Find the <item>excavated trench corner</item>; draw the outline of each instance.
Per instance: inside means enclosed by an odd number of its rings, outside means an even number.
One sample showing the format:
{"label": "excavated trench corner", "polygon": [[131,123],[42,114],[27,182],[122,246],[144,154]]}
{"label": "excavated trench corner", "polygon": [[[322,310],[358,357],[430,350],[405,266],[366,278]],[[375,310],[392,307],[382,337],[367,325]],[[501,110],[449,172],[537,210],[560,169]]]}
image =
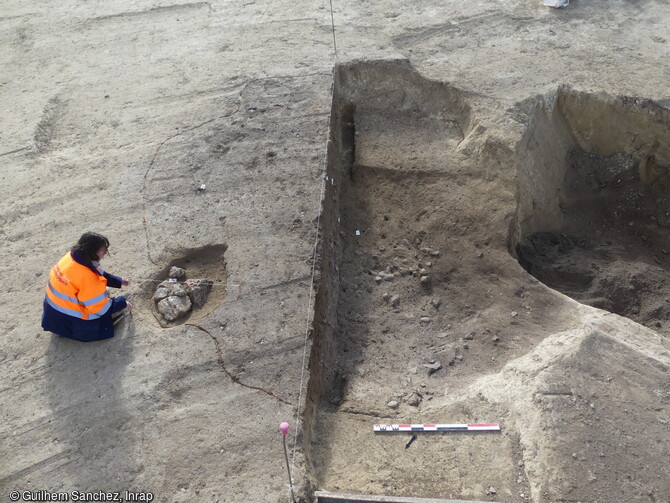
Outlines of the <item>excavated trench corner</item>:
{"label": "excavated trench corner", "polygon": [[[473,482],[452,469],[456,460],[445,463],[444,446],[459,442],[459,452],[485,467],[490,463],[488,453],[495,443],[503,459],[510,454],[490,436],[435,441],[428,449],[420,447],[422,463],[431,463],[433,474],[427,478],[425,466],[400,460],[391,448],[408,439],[373,436],[372,423],[388,421],[390,390],[400,374],[397,366],[430,360],[414,347],[444,344],[441,333],[450,322],[450,306],[440,306],[455,257],[444,258],[446,248],[458,249],[457,241],[477,234],[469,215],[463,214],[460,187],[476,182],[484,194],[487,181],[474,178],[472,170],[463,169],[463,148],[473,131],[471,112],[461,92],[447,84],[426,80],[404,62],[362,62],[336,67],[331,119],[325,196],[322,210],[321,277],[315,303],[314,328],[304,426],[308,491],[321,490],[393,495],[402,497],[473,496],[467,487]],[[431,326],[419,314],[425,309],[433,317]],[[509,467],[517,467],[510,455]],[[425,397],[434,392],[428,386]]]}
{"label": "excavated trench corner", "polygon": [[667,335],[670,331],[670,232],[670,112],[655,102],[643,99],[589,94],[561,87],[556,95],[535,105],[527,132],[518,149],[518,210],[511,234],[511,251],[527,271],[545,284],[583,303],[625,316]]}
{"label": "excavated trench corner", "polygon": [[[188,321],[197,321],[205,317],[215,310],[224,301],[227,291],[226,286],[227,280],[226,265],[224,257],[227,245],[223,244],[218,244],[198,248],[184,249],[175,252],[172,259],[160,270],[153,275],[153,282],[149,282],[144,285],[142,296],[142,306],[152,312],[155,318],[161,327],[166,328],[182,324]],[[204,280],[206,288],[195,299],[187,315],[173,321],[168,321],[158,312],[155,297],[158,285],[168,280],[170,271],[174,267],[181,268],[184,272],[184,277],[176,278],[178,286],[183,287],[185,282],[188,283],[195,280]]]}

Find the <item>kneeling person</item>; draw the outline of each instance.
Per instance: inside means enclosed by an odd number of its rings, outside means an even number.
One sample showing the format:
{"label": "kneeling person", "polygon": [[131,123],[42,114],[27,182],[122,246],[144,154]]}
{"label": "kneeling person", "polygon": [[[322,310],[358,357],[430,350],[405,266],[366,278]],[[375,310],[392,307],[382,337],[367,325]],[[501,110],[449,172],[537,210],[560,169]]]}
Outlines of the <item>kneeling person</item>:
{"label": "kneeling person", "polygon": [[42,328],[60,336],[86,342],[101,340],[114,337],[114,320],[133,309],[124,296],[111,298],[107,291],[107,287],[119,288],[129,284],[129,280],[105,272],[100,265],[100,261],[108,252],[109,240],[100,234],[88,232],[81,236],[77,244],[51,269],[43,306]]}

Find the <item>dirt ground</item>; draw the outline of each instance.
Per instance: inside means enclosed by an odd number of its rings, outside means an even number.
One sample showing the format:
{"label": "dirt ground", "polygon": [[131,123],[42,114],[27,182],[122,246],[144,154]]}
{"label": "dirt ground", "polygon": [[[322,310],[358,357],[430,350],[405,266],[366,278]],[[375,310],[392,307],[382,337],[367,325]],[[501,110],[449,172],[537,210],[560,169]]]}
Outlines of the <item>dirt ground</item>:
{"label": "dirt ground", "polygon": [[[473,2],[270,1],[167,3],[125,0],[111,4],[73,0],[56,4],[7,1],[0,13],[0,275],[8,286],[0,291],[0,501],[39,499],[46,492],[148,491],[165,503],[291,501],[278,423],[289,420],[288,453],[298,500],[311,501],[313,490],[502,502],[670,502],[670,333],[667,277],[670,215],[670,95],[667,88],[670,8],[665,0],[572,1],[566,9],[546,9],[540,0]],[[86,229],[105,233],[113,243],[104,268],[134,280],[125,290],[137,307],[112,339],[90,345],[59,339],[40,330],[40,311],[49,269]],[[216,283],[205,305],[181,323],[159,323],[151,294],[173,264]],[[477,434],[420,434],[408,448],[409,434],[373,434],[373,423],[500,423],[501,432]]]}

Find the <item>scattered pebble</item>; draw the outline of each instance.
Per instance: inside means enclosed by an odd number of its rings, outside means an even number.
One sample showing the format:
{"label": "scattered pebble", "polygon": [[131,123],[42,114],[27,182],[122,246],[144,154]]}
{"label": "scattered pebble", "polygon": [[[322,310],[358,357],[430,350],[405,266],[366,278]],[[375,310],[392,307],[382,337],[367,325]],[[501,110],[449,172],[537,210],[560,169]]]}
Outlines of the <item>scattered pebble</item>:
{"label": "scattered pebble", "polygon": [[395,400],[392,400],[388,402],[387,406],[392,409],[397,409],[399,406],[399,402]]}
{"label": "scattered pebble", "polygon": [[420,323],[423,324],[427,324],[431,322],[432,320],[433,319],[427,316],[422,316],[420,319]]}
{"label": "scattered pebble", "polygon": [[442,366],[440,362],[436,361],[430,363],[422,364],[425,369],[426,367],[429,371],[429,373],[433,373],[439,370]]}
{"label": "scattered pebble", "polygon": [[515,317],[519,314],[515,311],[512,311],[511,313],[511,317]]}
{"label": "scattered pebble", "polygon": [[440,255],[440,252],[427,247],[423,247],[419,249],[421,250],[420,251],[431,256],[435,256],[436,257]]}
{"label": "scattered pebble", "polygon": [[412,393],[407,400],[407,404],[414,407],[418,407],[420,405],[421,399],[416,393]]}
{"label": "scattered pebble", "polygon": [[423,276],[422,275],[420,280],[421,284],[426,285],[430,284],[430,276],[426,275]]}
{"label": "scattered pebble", "polygon": [[398,306],[400,302],[400,297],[397,295],[395,295],[390,298],[390,302],[393,308]]}

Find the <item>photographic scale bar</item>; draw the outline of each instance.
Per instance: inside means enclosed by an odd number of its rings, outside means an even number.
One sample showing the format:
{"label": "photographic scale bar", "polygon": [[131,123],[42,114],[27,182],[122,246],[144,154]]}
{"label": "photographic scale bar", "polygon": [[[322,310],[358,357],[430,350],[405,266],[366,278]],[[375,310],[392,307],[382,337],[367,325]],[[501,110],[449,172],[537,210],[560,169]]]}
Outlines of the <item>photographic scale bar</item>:
{"label": "photographic scale bar", "polygon": [[402,432],[457,431],[500,431],[500,424],[373,424],[373,432]]}

